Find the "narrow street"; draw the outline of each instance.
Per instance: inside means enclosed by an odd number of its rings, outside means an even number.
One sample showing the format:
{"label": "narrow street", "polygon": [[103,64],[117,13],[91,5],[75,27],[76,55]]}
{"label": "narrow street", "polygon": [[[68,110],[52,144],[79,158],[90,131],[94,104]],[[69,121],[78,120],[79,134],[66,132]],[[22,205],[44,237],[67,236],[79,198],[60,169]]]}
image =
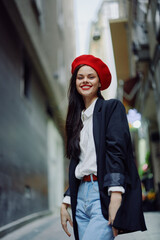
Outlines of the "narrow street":
{"label": "narrow street", "polygon": [[[62,229],[60,224],[60,220],[58,214],[55,215],[57,216],[50,216],[40,219],[29,224],[9,234],[2,238],[4,240],[63,240],[68,239],[72,240],[74,239],[72,230],[73,229],[69,228],[72,234],[72,235],[69,239],[65,234]],[[148,212],[150,213],[145,213],[146,224],[147,224],[148,231],[143,232],[139,232],[121,235],[116,238],[118,240],[159,240],[160,232],[160,212]]]}

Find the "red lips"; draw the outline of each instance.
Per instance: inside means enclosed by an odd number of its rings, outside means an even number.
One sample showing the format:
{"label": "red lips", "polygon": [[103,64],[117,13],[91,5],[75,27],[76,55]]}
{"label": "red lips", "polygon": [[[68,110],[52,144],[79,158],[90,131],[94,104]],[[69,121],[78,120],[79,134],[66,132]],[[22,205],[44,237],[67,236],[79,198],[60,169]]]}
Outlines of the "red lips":
{"label": "red lips", "polygon": [[80,87],[83,89],[81,90],[89,90],[91,87],[91,85],[84,85]]}

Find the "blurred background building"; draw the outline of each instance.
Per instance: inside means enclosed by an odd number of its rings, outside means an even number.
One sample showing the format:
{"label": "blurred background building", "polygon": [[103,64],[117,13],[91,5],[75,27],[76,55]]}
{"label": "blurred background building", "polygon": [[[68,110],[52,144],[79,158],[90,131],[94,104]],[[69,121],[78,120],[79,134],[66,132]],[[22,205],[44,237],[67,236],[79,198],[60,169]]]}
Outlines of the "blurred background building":
{"label": "blurred background building", "polygon": [[35,218],[53,211],[60,206],[63,197],[65,177],[64,136],[64,121],[66,113],[67,103],[67,95],[66,90],[70,76],[70,64],[75,56],[75,47],[73,7],[73,0],[49,0],[45,1],[41,0],[0,0],[0,105],[0,231],[1,235],[23,222]]}
{"label": "blurred background building", "polygon": [[91,23],[89,52],[98,56],[111,64],[110,68],[114,70],[115,65],[116,73],[112,71],[114,86],[117,84],[117,89],[116,93],[112,91],[112,85],[104,95],[106,99],[115,96],[123,102],[126,108],[132,137],[136,163],[141,177],[144,197],[144,208],[146,211],[153,210],[160,210],[160,134],[160,109],[159,105],[160,97],[160,14],[160,0],[155,0],[151,1],[147,0],[113,0],[115,1],[105,0],[102,3],[97,15],[97,20]]}
{"label": "blurred background building", "polygon": [[[109,89],[103,92],[105,99],[116,98],[122,101],[125,106],[129,123],[133,145],[135,159],[142,183],[144,210],[149,211],[160,210],[160,109],[159,105],[160,97],[160,0],[154,0],[86,0],[1,0],[0,2],[0,124],[0,237],[23,223],[50,213],[54,213],[61,203],[64,190],[67,185],[68,169],[69,160],[65,159],[64,148],[64,122],[66,114],[68,81],[70,77],[70,65],[76,54],[76,43],[81,44],[76,38],[87,34],[87,47],[77,54],[89,53],[101,58],[107,63],[112,73],[112,83]],[[88,16],[93,11],[89,10],[86,15],[87,8],[91,9],[91,3],[96,16],[89,26],[89,30],[82,32]],[[78,11],[81,12],[81,32],[78,36],[79,23],[77,19]]]}

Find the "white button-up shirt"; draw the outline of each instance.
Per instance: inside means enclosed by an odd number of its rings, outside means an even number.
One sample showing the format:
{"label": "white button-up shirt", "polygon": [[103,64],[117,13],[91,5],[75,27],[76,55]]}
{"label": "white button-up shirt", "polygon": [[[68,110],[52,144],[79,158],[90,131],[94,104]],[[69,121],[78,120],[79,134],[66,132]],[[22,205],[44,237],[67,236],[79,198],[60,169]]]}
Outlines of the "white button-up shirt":
{"label": "white button-up shirt", "polygon": [[94,174],[97,175],[97,174],[96,153],[94,140],[93,137],[93,113],[95,105],[97,99],[84,111],[82,111],[81,118],[83,123],[83,127],[80,133],[80,145],[81,153],[79,157],[80,160],[76,168],[75,173],[76,178],[81,179],[86,175]]}
{"label": "white button-up shirt", "polygon": [[[80,146],[81,152],[79,158],[80,160],[75,170],[75,174],[76,178],[81,179],[86,175],[88,175],[92,174],[97,175],[97,171],[96,154],[95,144],[93,136],[93,113],[94,109],[97,99],[96,99],[86,110],[81,112],[81,118],[83,123],[83,127],[80,133]],[[108,187],[108,193],[109,195],[111,191],[119,191],[123,193],[124,193],[124,188],[120,186],[116,186],[112,187]],[[66,196],[63,200],[64,203],[70,204],[70,197]]]}

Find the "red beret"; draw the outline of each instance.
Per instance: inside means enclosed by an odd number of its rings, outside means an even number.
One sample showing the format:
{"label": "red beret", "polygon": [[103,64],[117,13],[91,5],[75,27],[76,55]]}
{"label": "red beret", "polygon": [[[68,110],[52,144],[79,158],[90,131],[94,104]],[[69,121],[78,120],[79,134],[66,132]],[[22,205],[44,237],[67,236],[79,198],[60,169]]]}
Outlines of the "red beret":
{"label": "red beret", "polygon": [[92,55],[82,55],[74,59],[71,66],[71,73],[73,74],[75,70],[78,66],[82,64],[87,65],[91,67],[96,71],[98,75],[100,80],[101,86],[100,90],[104,90],[108,88],[111,82],[111,74],[109,69],[107,65],[99,58],[95,57]]}

